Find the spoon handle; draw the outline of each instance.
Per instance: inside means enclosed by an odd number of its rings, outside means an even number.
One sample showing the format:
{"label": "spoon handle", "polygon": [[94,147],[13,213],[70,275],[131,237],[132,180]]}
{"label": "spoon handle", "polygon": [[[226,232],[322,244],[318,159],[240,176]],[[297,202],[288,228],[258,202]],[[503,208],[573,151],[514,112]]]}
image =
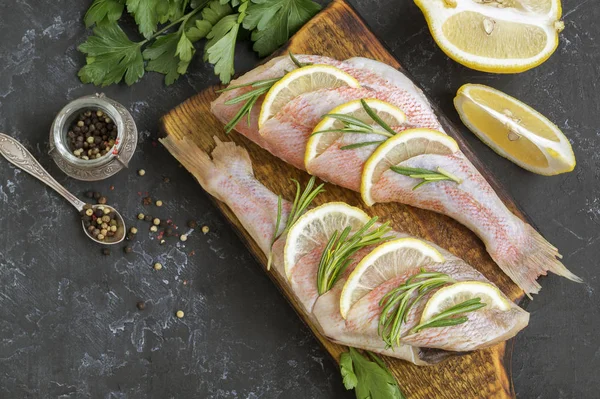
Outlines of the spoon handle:
{"label": "spoon handle", "polygon": [[0,152],[9,162],[30,174],[52,188],[66,199],[75,207],[79,210],[82,210],[85,203],[81,201],[55,180],[39,163],[34,157],[23,145],[13,138],[0,132]]}

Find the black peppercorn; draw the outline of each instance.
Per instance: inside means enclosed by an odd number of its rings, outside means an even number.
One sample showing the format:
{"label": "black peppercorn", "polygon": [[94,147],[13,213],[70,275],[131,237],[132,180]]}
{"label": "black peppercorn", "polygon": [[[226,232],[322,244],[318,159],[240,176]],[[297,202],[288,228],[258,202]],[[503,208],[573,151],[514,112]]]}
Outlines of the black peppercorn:
{"label": "black peppercorn", "polygon": [[129,246],[125,246],[123,250],[124,250],[125,254],[126,252],[127,254],[132,252],[133,251],[132,247],[128,245]]}
{"label": "black peppercorn", "polygon": [[89,198],[93,198],[94,196],[94,192],[92,191],[87,191],[85,194],[86,197]]}
{"label": "black peppercorn", "polygon": [[98,192],[94,192],[93,194],[93,198],[95,199],[99,199],[101,196],[102,195]]}
{"label": "black peppercorn", "polygon": [[107,198],[103,196],[97,199],[98,204],[102,204],[103,205],[107,203]]}
{"label": "black peppercorn", "polygon": [[190,220],[189,222],[188,220],[187,226],[190,228],[196,228],[198,225],[196,220]]}
{"label": "black peppercorn", "polygon": [[144,220],[148,222],[152,222],[154,218],[150,215],[145,215]]}
{"label": "black peppercorn", "polygon": [[102,254],[106,256],[110,255],[110,253],[111,253],[109,248],[103,248],[102,250]]}
{"label": "black peppercorn", "polygon": [[137,302],[136,306],[140,311],[145,309],[145,303],[142,301],[138,301],[140,302]]}

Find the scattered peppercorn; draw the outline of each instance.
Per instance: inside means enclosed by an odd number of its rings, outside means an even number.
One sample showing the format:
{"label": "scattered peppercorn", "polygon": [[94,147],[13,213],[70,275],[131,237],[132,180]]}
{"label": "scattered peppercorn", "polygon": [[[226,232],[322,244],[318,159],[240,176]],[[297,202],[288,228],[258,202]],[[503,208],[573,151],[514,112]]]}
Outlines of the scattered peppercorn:
{"label": "scattered peppercorn", "polygon": [[123,250],[124,250],[124,252],[128,254],[132,252],[133,252],[133,251],[132,247],[128,245],[129,246],[125,246]]}
{"label": "scattered peppercorn", "polygon": [[138,217],[139,220],[143,220],[145,217],[146,216],[142,213],[139,213],[137,217]]}
{"label": "scattered peppercorn", "polygon": [[93,198],[97,200],[98,199],[102,196],[101,195],[99,192],[94,192],[93,194]]}
{"label": "scattered peppercorn", "polygon": [[92,197],[93,199],[94,193],[93,191],[92,191],[87,191],[85,194],[86,197],[91,199]]}
{"label": "scattered peppercorn", "polygon": [[159,218],[154,218],[153,220],[153,224],[157,226],[160,225],[161,221]]}
{"label": "scattered peppercorn", "polygon": [[187,241],[188,237],[186,234],[182,234],[180,237],[180,240],[183,242]]}
{"label": "scattered peppercorn", "polygon": [[139,176],[143,176],[145,175],[145,171],[144,169],[140,169],[139,171],[138,169],[138,174]]}
{"label": "scattered peppercorn", "polygon": [[166,242],[163,238],[160,242],[161,245],[165,244],[165,242]]}
{"label": "scattered peppercorn", "polygon": [[170,178],[168,177],[164,177],[163,179],[164,183],[170,183]]}
{"label": "scattered peppercorn", "polygon": [[117,141],[118,133],[117,125],[101,110],[93,111],[88,109],[84,111],[74,120],[69,129],[67,135],[69,142],[70,149],[75,156],[84,160],[96,159],[109,153]]}
{"label": "scattered peppercorn", "polygon": [[154,219],[153,218],[151,215],[146,215],[144,218],[145,221],[150,222]]}
{"label": "scattered peppercorn", "polygon": [[141,311],[145,309],[145,303],[143,301],[139,301],[138,303],[137,301],[136,307]]}
{"label": "scattered peppercorn", "polygon": [[154,225],[150,227],[150,231],[152,232],[156,232],[158,231],[158,227]]}
{"label": "scattered peppercorn", "polygon": [[133,234],[137,234],[138,230],[136,227],[131,227],[130,229],[130,233]]}
{"label": "scattered peppercorn", "polygon": [[110,249],[108,248],[103,248],[102,250],[102,254],[106,256],[110,255],[111,253]]}
{"label": "scattered peppercorn", "polygon": [[163,203],[161,200],[157,200],[159,201],[156,201],[155,205],[158,207],[160,207],[164,204]]}
{"label": "scattered peppercorn", "polygon": [[152,204],[152,200],[151,197],[147,196],[148,197],[144,197],[142,203],[143,201],[143,205],[147,206]]}
{"label": "scattered peppercorn", "polygon": [[205,225],[205,226],[202,227],[202,231],[205,235],[206,234],[209,232],[209,227]]}
{"label": "scattered peppercorn", "polygon": [[179,310],[176,313],[176,317],[181,319],[182,318],[183,318],[185,314],[184,313],[183,311]]}
{"label": "scattered peppercorn", "polygon": [[191,220],[189,221],[188,221],[187,225],[188,227],[193,229],[197,227],[198,224],[197,224],[196,220]]}
{"label": "scattered peppercorn", "polygon": [[163,266],[162,265],[161,263],[157,262],[156,262],[153,267],[154,267],[155,270],[161,270]]}
{"label": "scattered peppercorn", "polygon": [[103,205],[107,203],[107,198],[103,196],[101,196],[101,197],[97,199],[98,204],[99,204]]}
{"label": "scattered peppercorn", "polygon": [[172,237],[174,235],[174,231],[171,227],[167,227],[164,231],[165,236],[170,237]]}

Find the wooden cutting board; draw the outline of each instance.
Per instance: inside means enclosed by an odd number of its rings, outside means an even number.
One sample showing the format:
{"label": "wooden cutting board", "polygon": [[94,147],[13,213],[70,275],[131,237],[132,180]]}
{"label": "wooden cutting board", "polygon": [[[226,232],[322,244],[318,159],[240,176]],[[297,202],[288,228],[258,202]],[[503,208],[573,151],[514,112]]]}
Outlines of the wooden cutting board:
{"label": "wooden cutting board", "polygon": [[[510,341],[481,351],[453,358],[432,367],[419,367],[400,360],[384,358],[407,398],[499,398],[514,397],[510,368],[512,345]],[[514,301],[521,302],[523,293],[496,265],[488,255],[481,241],[465,227],[442,215],[400,204],[379,204],[367,209],[362,203],[359,194],[333,185],[326,185],[327,192],[318,197],[317,204],[333,201],[343,201],[362,208],[369,214],[391,222],[394,228],[435,242],[463,259],[480,271]],[[213,135],[225,141],[234,141],[248,150],[253,162],[256,177],[274,192],[293,200],[294,188],[289,179],[294,177],[304,183],[309,180],[309,175],[290,166],[235,132],[228,136],[224,134],[223,125],[210,113],[210,102],[216,98],[215,88],[209,88],[191,98],[164,116],[161,121],[164,136],[160,141],[167,147],[184,147],[180,140],[186,136],[203,150],[209,152],[214,146]],[[303,27],[277,55],[291,51],[297,54],[314,54],[328,56],[341,60],[355,56],[362,56],[378,60],[404,71],[398,62],[374,35],[353,8],[342,0],[336,0]],[[509,208],[520,217],[525,218],[514,202],[470,149],[458,128],[436,109],[438,115],[446,131],[457,140],[463,151],[492,185]],[[289,293],[286,285],[273,273],[268,274],[314,333],[316,337],[336,361],[346,348],[331,342],[319,333]],[[251,237],[245,231],[236,217],[226,205],[215,200],[216,205],[231,223],[252,253],[265,267],[266,258]],[[191,173],[190,166],[183,163]]]}

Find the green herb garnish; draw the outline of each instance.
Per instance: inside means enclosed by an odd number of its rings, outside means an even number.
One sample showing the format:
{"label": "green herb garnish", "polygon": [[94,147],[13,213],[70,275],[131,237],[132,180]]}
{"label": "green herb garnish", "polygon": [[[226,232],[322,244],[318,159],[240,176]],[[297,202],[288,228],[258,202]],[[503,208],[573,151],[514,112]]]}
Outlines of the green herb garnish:
{"label": "green herb garnish", "polygon": [[[300,184],[297,180],[292,179],[296,186],[296,193],[294,201],[283,230],[279,231],[279,227],[282,219],[282,204],[283,200],[281,196],[278,197],[278,207],[276,220],[275,231],[271,244],[271,247],[279,237],[288,232],[293,225],[308,208],[317,195],[325,191],[323,188],[324,184],[321,184],[315,188],[316,179],[313,175],[302,192]],[[267,270],[270,270],[272,262],[272,252],[271,250],[268,257]]]}
{"label": "green herb garnish", "polygon": [[[379,305],[383,307],[379,321],[378,332],[388,347],[400,346],[401,328],[405,322],[411,309],[426,295],[436,289],[456,281],[445,273],[428,272],[421,268],[420,273],[412,276],[399,286],[389,292],[380,300]],[[480,302],[480,298],[475,298],[459,304],[437,315],[428,321],[411,329],[410,334],[426,328],[449,326],[461,324],[467,321],[467,317],[452,317],[476,310],[486,305]]]}
{"label": "green herb garnish", "polygon": [[413,187],[413,191],[426,184],[439,181],[452,181],[459,184],[463,181],[461,179],[440,167],[437,168],[437,171],[428,170],[428,169],[415,168],[396,166],[392,166],[390,169],[397,173],[413,178],[418,179],[422,179],[422,181]]}
{"label": "green herb garnish", "polygon": [[[379,126],[378,128],[355,117],[344,114],[327,114],[323,117],[329,117],[337,120],[343,123],[343,128],[337,129],[328,129],[315,132],[312,135],[328,133],[371,134],[376,134],[384,136],[388,138],[393,137],[396,133],[387,123],[380,118],[364,99],[360,99],[363,108],[375,124]],[[353,144],[341,147],[342,150],[346,150],[383,143],[386,140],[382,140],[378,141],[371,141]]]}
{"label": "green herb garnish", "polygon": [[[168,86],[185,73],[196,52],[195,43],[203,38],[207,39],[204,49],[204,60],[214,64],[214,70],[223,83],[228,83],[234,73],[234,52],[239,33],[243,30],[251,31],[251,39],[254,43],[254,49],[262,56],[269,54],[281,45],[319,10],[320,6],[311,0],[94,0],[83,19],[87,27],[95,26],[94,33],[78,49],[86,55],[86,64],[79,72],[81,82],[104,86],[124,81],[129,85],[138,81],[147,70],[165,74],[165,82]],[[132,42],[118,24],[125,14],[129,14],[135,21],[142,40]]]}
{"label": "green herb garnish", "polygon": [[341,354],[340,361],[340,370],[343,380],[344,385],[347,390],[355,389],[357,399],[406,399],[400,390],[394,377],[380,358],[371,352],[365,351],[368,357],[363,355],[354,348],[349,347],[349,351]]}
{"label": "green herb garnish", "polygon": [[329,291],[347,267],[352,261],[352,256],[360,249],[371,245],[375,245],[393,238],[393,236],[385,236],[391,229],[388,222],[371,231],[371,228],[376,222],[378,218],[374,217],[362,227],[350,236],[351,228],[347,227],[340,234],[337,230],[333,233],[322,254],[319,265],[317,277],[317,284],[319,296]]}
{"label": "green herb garnish", "polygon": [[[233,98],[225,102],[226,105],[233,105],[245,101],[244,105],[240,108],[236,114],[225,126],[225,132],[230,133],[244,116],[247,116],[247,123],[249,127],[252,109],[260,97],[268,92],[282,77],[256,81],[244,84],[230,86],[224,89],[217,91],[217,93],[225,92],[241,88],[251,88],[253,89]],[[293,63],[299,68],[309,65],[309,63],[301,63],[290,50],[288,53]]]}

